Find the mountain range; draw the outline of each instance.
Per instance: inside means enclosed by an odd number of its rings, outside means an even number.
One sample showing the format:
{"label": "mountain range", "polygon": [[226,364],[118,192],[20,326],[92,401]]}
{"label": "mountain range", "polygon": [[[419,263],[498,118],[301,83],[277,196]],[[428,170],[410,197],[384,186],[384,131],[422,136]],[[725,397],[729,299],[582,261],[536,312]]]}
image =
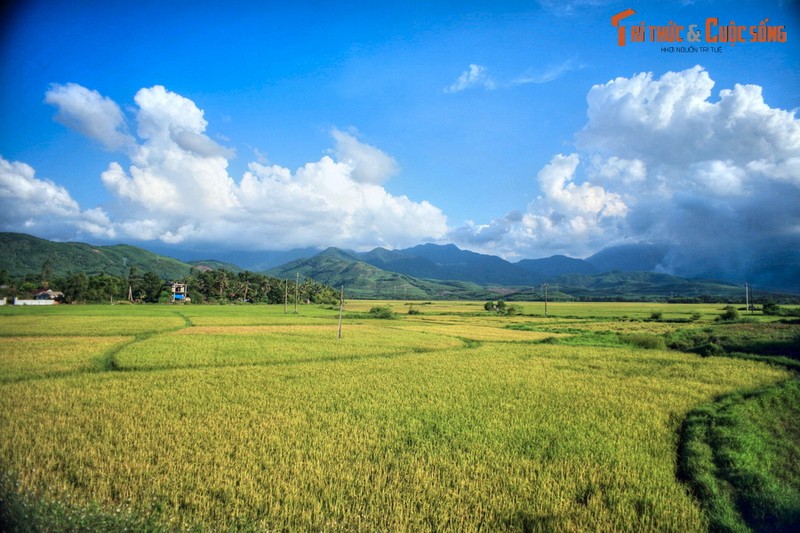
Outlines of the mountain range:
{"label": "mountain range", "polygon": [[[460,249],[454,245],[424,244],[401,250],[377,248],[365,253],[331,248],[322,251],[311,249],[264,253],[248,252],[242,256],[229,253],[225,261],[214,259],[183,261],[130,245],[98,246],[74,242],[54,242],[19,233],[0,233],[0,269],[15,277],[41,272],[46,262],[55,276],[62,276],[77,271],[127,276],[132,265],[143,271],[152,271],[165,279],[183,279],[195,269],[224,269],[234,272],[246,270],[258,271],[280,278],[308,277],[336,287],[345,286],[350,297],[422,299],[448,298],[453,299],[540,298],[542,283],[548,283],[551,297],[577,299],[646,299],[678,297],[695,298],[705,295],[721,298],[737,298],[744,293],[741,284],[705,279],[688,279],[655,271],[669,252],[667,247],[653,244],[640,244],[609,247],[583,260],[559,255],[538,259],[527,259],[512,263],[498,257]],[[783,292],[800,292],[800,287],[778,287]],[[251,264],[268,265],[272,268],[250,268]],[[247,258],[246,264],[235,264],[236,259]],[[274,262],[287,258],[295,258],[279,265]]]}
{"label": "mountain range", "polygon": [[[343,285],[351,296],[362,297],[415,299],[425,298],[514,299],[541,299],[543,282],[549,284],[550,297],[558,299],[615,300],[638,300],[706,297],[734,299],[743,296],[743,289],[736,285],[713,280],[687,279],[662,273],[637,271],[643,267],[654,268],[659,262],[659,247],[641,244],[635,251],[629,246],[608,249],[584,260],[560,256],[511,263],[498,257],[459,249],[454,245],[425,244],[402,250],[393,251],[379,248],[363,253],[330,248],[310,258],[299,259],[271,269],[266,273],[279,278],[308,277],[338,287]],[[620,258],[612,270],[601,270],[613,262],[615,256]]]}

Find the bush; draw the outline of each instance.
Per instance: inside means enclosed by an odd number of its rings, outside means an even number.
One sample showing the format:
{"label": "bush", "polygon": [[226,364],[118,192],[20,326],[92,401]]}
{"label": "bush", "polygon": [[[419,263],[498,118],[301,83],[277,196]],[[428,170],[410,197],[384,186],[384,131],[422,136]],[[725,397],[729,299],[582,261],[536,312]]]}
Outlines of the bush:
{"label": "bush", "polygon": [[370,318],[383,319],[394,319],[395,315],[390,308],[377,306],[378,307],[373,307],[369,310],[369,314]]}
{"label": "bush", "polygon": [[739,320],[740,316],[738,310],[731,305],[725,306],[725,311],[719,316],[717,320],[724,321],[732,321]]}
{"label": "bush", "polygon": [[512,316],[517,315],[521,313],[521,308],[514,306],[507,306],[506,302],[502,300],[495,301],[489,301],[485,303],[484,308],[486,311],[493,312],[499,315],[504,316]]}
{"label": "bush", "polygon": [[659,311],[658,311],[651,313],[650,320],[659,321],[663,319],[663,312]]}

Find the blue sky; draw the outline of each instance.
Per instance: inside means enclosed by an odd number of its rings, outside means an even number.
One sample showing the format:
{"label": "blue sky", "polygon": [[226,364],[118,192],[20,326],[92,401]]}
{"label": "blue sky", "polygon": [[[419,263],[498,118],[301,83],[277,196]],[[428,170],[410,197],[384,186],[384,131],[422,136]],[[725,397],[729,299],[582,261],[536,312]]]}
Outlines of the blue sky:
{"label": "blue sky", "polygon": [[[453,242],[461,247],[514,259],[564,254],[583,257],[609,245],[636,242],[666,242],[694,249],[716,248],[721,229],[734,230],[747,242],[775,242],[784,247],[800,243],[800,123],[793,112],[800,106],[800,20],[796,2],[616,2],[599,0],[499,2],[71,2],[19,2],[4,15],[0,53],[0,228],[54,239],[173,247],[183,250],[265,250],[332,245],[357,249],[406,247],[423,242]],[[745,26],[746,43],[629,42],[620,47],[610,17],[629,8],[637,13],[621,21],[627,36],[632,25],[696,25],[705,34],[708,17]],[[750,28],[767,19],[766,26],[784,26],[785,42],[749,42]],[[772,224],[758,217],[769,204]],[[662,50],[677,45],[695,50]]]}

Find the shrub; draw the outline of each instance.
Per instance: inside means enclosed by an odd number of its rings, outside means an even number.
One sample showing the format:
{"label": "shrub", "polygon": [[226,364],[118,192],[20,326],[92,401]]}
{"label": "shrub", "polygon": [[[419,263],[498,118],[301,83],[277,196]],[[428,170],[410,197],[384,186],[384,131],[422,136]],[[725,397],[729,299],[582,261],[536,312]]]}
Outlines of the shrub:
{"label": "shrub", "polygon": [[516,315],[521,313],[521,309],[515,306],[507,306],[506,302],[502,300],[495,301],[489,301],[485,303],[484,307],[485,311],[494,312],[499,315],[504,316],[511,316]]}
{"label": "shrub", "polygon": [[658,311],[651,313],[650,320],[659,321],[663,319],[663,312],[659,311]]}
{"label": "shrub", "polygon": [[395,318],[395,315],[390,308],[377,306],[376,307],[372,307],[369,311],[370,318],[385,319],[391,319]]}
{"label": "shrub", "polygon": [[740,317],[739,313],[737,309],[731,305],[725,306],[725,311],[719,316],[717,320],[726,321],[734,321],[739,319]]}

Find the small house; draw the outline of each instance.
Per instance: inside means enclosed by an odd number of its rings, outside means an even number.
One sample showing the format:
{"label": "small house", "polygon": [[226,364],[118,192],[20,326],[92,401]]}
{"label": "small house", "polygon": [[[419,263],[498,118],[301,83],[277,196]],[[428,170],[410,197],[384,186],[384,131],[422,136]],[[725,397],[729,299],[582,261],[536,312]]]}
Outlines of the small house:
{"label": "small house", "polygon": [[182,282],[175,282],[171,284],[172,302],[183,302],[188,301],[187,294],[187,284]]}
{"label": "small house", "polygon": [[54,300],[59,301],[63,300],[64,296],[63,292],[58,291],[54,291],[50,289],[42,290],[34,294],[33,296],[35,300]]}

